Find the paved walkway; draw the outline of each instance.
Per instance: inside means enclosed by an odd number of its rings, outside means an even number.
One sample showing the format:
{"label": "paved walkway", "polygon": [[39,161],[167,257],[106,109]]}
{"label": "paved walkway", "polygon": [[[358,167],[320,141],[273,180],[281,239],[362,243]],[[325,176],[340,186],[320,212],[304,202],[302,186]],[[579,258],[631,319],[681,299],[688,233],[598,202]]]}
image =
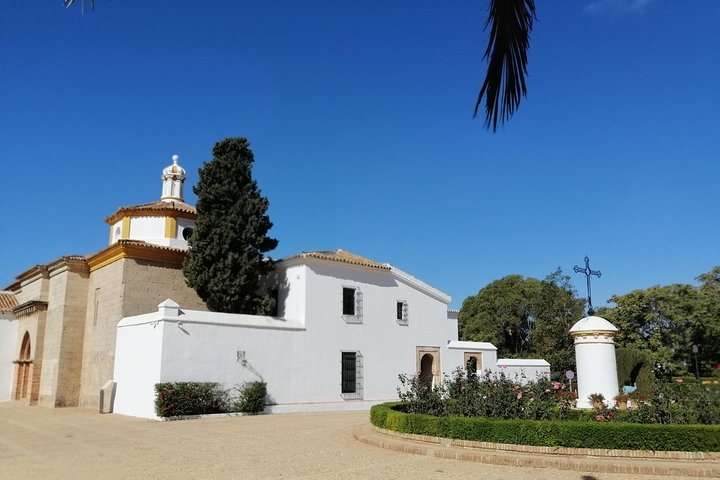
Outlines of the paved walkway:
{"label": "paved walkway", "polygon": [[494,465],[398,452],[360,442],[354,436],[367,431],[367,412],[319,414],[284,414],[248,417],[229,417],[167,422],[150,421],[115,415],[101,415],[93,411],[74,408],[52,409],[25,406],[15,402],[0,403],[0,476],[3,480],[26,479],[236,479],[290,478],[307,479],[434,479],[465,478],[539,480],[623,480],[643,478],[658,479],[662,477],[622,474],[607,474],[546,468],[529,468]]}

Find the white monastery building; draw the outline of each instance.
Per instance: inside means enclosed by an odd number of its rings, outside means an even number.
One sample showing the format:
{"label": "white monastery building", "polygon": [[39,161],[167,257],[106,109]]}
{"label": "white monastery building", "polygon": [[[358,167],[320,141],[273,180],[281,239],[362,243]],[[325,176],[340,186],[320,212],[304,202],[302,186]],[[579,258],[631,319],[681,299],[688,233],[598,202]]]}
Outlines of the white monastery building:
{"label": "white monastery building", "polygon": [[496,360],[496,349],[491,343],[458,341],[457,310],[448,310],[451,297],[392,265],[376,262],[342,250],[303,253],[278,261],[275,271],[266,280],[266,287],[278,300],[274,317],[210,312],[194,291],[185,285],[181,267],[197,213],[182,197],[185,173],[174,155],[173,164],[163,170],[161,201],[120,208],[105,220],[110,226],[109,246],[90,256],[67,256],[21,273],[0,295],[0,401],[25,399],[29,404],[88,407],[154,419],[154,385],[163,381],[215,381],[229,389],[257,379],[267,383],[269,412],[366,409],[373,404],[397,399],[398,374],[417,374],[426,382],[436,384],[457,367],[522,375],[529,379],[549,375],[549,364],[543,360]]}

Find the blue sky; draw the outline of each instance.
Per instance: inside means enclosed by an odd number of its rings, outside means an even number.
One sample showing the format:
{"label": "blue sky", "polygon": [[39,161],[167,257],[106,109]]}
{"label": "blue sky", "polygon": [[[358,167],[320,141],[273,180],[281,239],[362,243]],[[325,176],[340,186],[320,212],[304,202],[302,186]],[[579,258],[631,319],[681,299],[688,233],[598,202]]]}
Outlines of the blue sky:
{"label": "blue sky", "polygon": [[[106,246],[109,227],[102,221],[118,207],[160,199],[160,171],[179,153],[191,187],[215,142],[229,136],[247,136],[256,156],[254,175],[271,204],[272,234],[280,240],[275,258],[310,250],[345,249],[378,261],[389,262],[452,295],[455,308],[489,282],[513,273],[542,278],[560,265],[567,273],[587,255],[604,276],[593,284],[594,304],[601,305],[613,294],[658,284],[690,281],[720,263],[720,51],[717,47],[720,2],[667,0],[539,1],[529,57],[528,96],[513,119],[493,135],[471,114],[484,71],[486,1],[300,2],[96,0],[95,12],[82,14],[79,6],[65,11],[59,2],[8,1],[0,11],[0,156],[4,226],[0,241],[0,288],[10,284],[19,272],[65,255],[95,253]],[[584,295],[584,277],[574,274],[575,286]],[[186,201],[196,201],[188,187]]]}

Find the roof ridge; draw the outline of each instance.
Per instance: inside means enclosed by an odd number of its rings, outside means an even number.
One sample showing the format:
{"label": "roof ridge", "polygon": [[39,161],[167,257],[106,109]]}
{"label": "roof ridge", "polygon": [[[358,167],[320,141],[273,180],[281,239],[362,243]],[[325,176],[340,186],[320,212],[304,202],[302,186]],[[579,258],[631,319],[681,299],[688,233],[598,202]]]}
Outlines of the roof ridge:
{"label": "roof ridge", "polygon": [[386,265],[369,259],[360,255],[341,249],[335,249],[337,250],[313,251],[305,251],[297,255],[286,258],[282,260],[287,260],[295,258],[311,258],[368,267],[383,270],[390,270],[390,267]]}

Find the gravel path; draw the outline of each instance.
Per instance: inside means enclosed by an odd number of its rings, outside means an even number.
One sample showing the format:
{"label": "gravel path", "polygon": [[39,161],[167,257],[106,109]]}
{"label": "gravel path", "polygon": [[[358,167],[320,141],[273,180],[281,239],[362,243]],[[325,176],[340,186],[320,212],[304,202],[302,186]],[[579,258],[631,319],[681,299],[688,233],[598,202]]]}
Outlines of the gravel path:
{"label": "gravel path", "polygon": [[282,414],[247,417],[229,417],[167,422],[150,421],[116,415],[101,415],[93,411],[75,408],[53,409],[25,406],[15,402],[0,403],[0,480],[24,479],[239,479],[290,478],[313,479],[446,479],[451,478],[581,480],[619,480],[643,478],[639,476],[608,474],[585,474],[562,470],[510,467],[436,458],[391,451],[360,443],[352,437],[352,431],[367,423],[368,412],[350,412],[322,414]]}

